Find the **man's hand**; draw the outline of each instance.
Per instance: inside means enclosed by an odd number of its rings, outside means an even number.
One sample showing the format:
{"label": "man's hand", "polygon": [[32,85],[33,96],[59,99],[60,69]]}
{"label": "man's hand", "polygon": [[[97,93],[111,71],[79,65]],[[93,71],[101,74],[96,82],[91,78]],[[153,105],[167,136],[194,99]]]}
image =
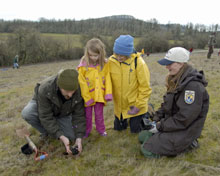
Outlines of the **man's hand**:
{"label": "man's hand", "polygon": [[82,139],[81,138],[77,138],[75,143],[74,146],[78,146],[78,148],[79,154],[78,155],[82,152]]}
{"label": "man's hand", "polygon": [[72,153],[70,149],[70,145],[69,147],[70,144],[69,139],[63,135],[62,136],[61,135],[59,139],[63,142],[63,143],[66,149],[66,151],[69,155],[70,154]]}

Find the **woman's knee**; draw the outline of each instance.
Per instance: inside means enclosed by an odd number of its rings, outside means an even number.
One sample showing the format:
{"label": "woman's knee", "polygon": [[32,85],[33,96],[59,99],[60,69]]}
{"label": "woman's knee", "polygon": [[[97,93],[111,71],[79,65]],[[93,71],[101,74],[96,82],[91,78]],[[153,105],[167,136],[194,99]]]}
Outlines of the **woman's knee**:
{"label": "woman's knee", "polygon": [[138,136],[139,142],[142,144],[148,140],[152,135],[152,133],[146,130],[144,130],[140,132]]}

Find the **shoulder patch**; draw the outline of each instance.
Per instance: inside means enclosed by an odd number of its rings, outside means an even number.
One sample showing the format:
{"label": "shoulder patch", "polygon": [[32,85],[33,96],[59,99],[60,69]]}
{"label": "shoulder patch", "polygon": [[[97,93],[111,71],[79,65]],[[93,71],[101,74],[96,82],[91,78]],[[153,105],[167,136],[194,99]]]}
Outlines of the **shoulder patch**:
{"label": "shoulder patch", "polygon": [[187,104],[192,104],[194,102],[195,98],[195,91],[187,90],[185,91],[185,95],[184,99]]}

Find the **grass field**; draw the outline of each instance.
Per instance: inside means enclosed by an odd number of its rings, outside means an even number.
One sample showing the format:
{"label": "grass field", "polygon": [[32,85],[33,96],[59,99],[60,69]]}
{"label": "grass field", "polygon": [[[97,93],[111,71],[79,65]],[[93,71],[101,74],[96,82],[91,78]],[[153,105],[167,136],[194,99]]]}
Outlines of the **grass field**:
{"label": "grass field", "polygon": [[[24,107],[32,97],[35,84],[43,79],[56,73],[62,68],[75,68],[79,63],[79,61],[73,61],[22,66],[17,70],[10,68],[0,68],[0,164],[0,176],[7,176],[19,175],[28,176],[32,175],[51,176],[73,176],[71,175],[83,176],[177,176],[181,175],[186,176],[205,176],[210,175],[215,176],[220,175],[220,100],[220,78],[219,74],[220,70],[220,58],[215,51],[210,60],[206,59],[207,50],[195,50],[191,55],[191,59],[190,63],[199,70],[203,69],[209,84],[207,88],[210,96],[210,107],[208,115],[202,135],[199,141],[200,147],[196,150],[178,156],[173,158],[163,157],[159,159],[152,159],[144,158],[140,152],[140,146],[136,134],[131,134],[129,129],[119,132],[113,130],[113,122],[114,118],[113,109],[113,102],[111,102],[104,108],[105,119],[105,123],[108,133],[108,137],[102,137],[96,132],[94,127],[91,135],[83,141],[83,151],[80,157],[67,156],[63,155],[64,147],[59,140],[51,140],[43,145],[40,145],[39,138],[39,133],[26,123],[21,117],[21,112]],[[162,101],[162,97],[165,91],[164,82],[167,71],[164,67],[160,66],[156,61],[164,56],[164,53],[157,53],[145,58],[151,73],[151,84],[153,91],[149,102],[154,103],[156,110]],[[46,159],[38,162],[34,161],[34,154],[27,156],[21,153],[20,147],[27,142],[16,135],[15,130],[25,125],[31,133],[31,138],[40,150],[47,151],[50,156]]]}
{"label": "grass field", "polygon": [[[67,44],[71,44],[71,47],[83,47],[80,40],[81,39],[81,35],[75,34],[61,34],[45,33],[41,33],[42,38],[47,39],[45,40],[49,40],[53,39],[53,40],[61,42]],[[7,40],[9,36],[15,35],[11,33],[0,33],[0,42],[3,42]]]}
{"label": "grass field", "polygon": [[[82,35],[78,34],[61,34],[53,33],[55,34],[51,33],[41,33],[42,38],[47,39],[45,40],[49,40],[53,39],[53,40],[61,42],[65,44],[71,44],[71,47],[85,47],[83,46],[82,45],[81,39]],[[7,40],[9,36],[15,35],[11,33],[0,33],[0,42],[3,42]],[[137,45],[140,39],[141,38],[135,38],[134,40],[134,44]],[[112,38],[110,36],[106,37],[107,36],[103,37],[109,40]]]}
{"label": "grass field", "polygon": [[0,41],[4,41],[12,34],[7,33],[0,33]]}
{"label": "grass field", "polygon": [[40,35],[42,36],[42,37],[46,39],[53,39],[64,43],[68,43],[71,44],[71,47],[83,47],[80,40],[81,36],[82,35],[72,34],[54,34],[44,33]]}

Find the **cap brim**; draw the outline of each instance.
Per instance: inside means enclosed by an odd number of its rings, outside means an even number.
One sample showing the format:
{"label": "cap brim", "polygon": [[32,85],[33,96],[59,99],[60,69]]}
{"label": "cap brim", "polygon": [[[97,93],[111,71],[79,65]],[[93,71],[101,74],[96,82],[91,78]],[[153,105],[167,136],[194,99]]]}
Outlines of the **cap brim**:
{"label": "cap brim", "polygon": [[164,58],[163,59],[156,61],[161,65],[169,65],[175,62],[168,60]]}

